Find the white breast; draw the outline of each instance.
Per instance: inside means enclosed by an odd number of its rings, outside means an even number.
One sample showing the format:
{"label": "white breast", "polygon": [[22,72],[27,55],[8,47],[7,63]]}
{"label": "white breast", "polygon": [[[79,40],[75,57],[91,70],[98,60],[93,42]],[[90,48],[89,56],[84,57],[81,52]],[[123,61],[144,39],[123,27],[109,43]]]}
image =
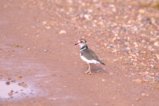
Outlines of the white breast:
{"label": "white breast", "polygon": [[86,62],[88,63],[99,64],[99,62],[95,60],[91,59],[93,60],[89,60],[85,58],[85,57],[80,55],[81,59]]}

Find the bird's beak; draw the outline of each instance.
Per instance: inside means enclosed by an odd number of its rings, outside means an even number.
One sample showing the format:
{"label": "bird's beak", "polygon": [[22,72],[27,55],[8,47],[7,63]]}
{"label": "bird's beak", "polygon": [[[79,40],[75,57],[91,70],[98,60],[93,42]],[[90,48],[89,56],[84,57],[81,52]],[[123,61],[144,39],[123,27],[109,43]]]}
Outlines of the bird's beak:
{"label": "bird's beak", "polygon": [[78,45],[80,43],[76,43],[73,45]]}

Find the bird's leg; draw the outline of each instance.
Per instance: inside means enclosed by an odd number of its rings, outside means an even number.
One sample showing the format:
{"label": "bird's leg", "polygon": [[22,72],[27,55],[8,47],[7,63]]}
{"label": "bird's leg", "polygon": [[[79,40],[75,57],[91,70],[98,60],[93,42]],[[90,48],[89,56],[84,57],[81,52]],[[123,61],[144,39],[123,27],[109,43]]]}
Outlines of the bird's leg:
{"label": "bird's leg", "polygon": [[89,63],[88,64],[88,68],[86,72],[84,73],[88,74],[91,74],[91,67]]}

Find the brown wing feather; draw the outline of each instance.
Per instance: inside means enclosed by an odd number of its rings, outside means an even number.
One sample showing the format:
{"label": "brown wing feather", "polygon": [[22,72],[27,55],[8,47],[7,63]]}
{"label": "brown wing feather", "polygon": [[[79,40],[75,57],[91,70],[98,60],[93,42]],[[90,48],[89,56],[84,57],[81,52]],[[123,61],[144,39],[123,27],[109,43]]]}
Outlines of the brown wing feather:
{"label": "brown wing feather", "polygon": [[102,64],[105,65],[101,60],[100,61],[97,55],[96,55],[94,51],[90,49],[85,49],[87,50],[81,51],[81,55],[85,56],[88,60],[92,60],[93,59],[98,61]]}

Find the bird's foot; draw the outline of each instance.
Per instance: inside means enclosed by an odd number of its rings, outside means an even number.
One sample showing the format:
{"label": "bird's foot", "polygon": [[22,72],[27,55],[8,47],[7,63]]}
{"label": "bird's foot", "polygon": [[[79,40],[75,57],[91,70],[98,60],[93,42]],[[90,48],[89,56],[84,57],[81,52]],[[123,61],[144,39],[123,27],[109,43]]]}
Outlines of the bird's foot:
{"label": "bird's foot", "polygon": [[91,70],[87,70],[86,72],[85,70],[85,74],[87,74],[91,75],[92,74]]}

